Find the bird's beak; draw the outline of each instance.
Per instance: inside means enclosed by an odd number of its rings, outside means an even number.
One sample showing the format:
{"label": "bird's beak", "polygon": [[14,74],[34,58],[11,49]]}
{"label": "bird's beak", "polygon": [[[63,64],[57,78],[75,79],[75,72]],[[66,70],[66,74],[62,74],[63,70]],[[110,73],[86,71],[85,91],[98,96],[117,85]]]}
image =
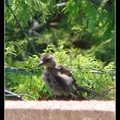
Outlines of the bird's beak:
{"label": "bird's beak", "polygon": [[43,61],[40,61],[37,67],[38,67],[44,64]]}

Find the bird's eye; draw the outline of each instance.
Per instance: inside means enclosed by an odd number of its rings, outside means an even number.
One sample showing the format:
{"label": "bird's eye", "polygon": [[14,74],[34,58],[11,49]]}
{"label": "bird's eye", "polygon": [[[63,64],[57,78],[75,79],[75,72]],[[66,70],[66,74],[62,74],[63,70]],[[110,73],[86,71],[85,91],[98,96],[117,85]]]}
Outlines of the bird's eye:
{"label": "bird's eye", "polygon": [[45,62],[49,62],[51,60],[49,59],[45,59]]}

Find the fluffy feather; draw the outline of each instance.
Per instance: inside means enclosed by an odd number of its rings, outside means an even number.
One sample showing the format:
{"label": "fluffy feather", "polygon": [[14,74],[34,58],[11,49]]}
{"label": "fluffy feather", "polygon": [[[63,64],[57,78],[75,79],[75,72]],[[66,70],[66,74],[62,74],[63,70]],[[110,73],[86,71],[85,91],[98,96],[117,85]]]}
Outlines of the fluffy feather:
{"label": "fluffy feather", "polygon": [[44,65],[45,67],[44,72],[43,70],[42,78],[46,84],[51,90],[53,93],[53,94],[57,95],[62,96],[62,95],[67,96],[71,94],[73,94],[77,91],[80,90],[78,91],[83,91],[89,93],[91,93],[95,95],[99,95],[100,97],[100,94],[95,92],[95,91],[88,89],[77,84],[76,83],[76,82],[70,71],[65,67],[57,63],[53,56],[49,54],[47,54],[41,57],[41,59],[40,64],[39,62],[38,66]]}

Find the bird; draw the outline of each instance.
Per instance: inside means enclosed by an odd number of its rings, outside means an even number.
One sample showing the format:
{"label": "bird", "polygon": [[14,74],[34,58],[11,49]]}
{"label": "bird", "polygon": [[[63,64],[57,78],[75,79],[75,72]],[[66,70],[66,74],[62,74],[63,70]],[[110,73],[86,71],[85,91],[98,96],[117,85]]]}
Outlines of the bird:
{"label": "bird", "polygon": [[40,57],[40,61],[38,65],[38,67],[43,66],[44,66],[45,69],[43,70],[42,77],[43,80],[47,86],[52,92],[54,95],[59,96],[64,96],[75,95],[73,94],[77,91],[87,92],[88,93],[92,93],[93,95],[97,95],[101,96],[101,94],[89,89],[84,87],[77,84],[75,79],[72,74],[68,68],[62,65],[57,62],[52,54],[48,54],[48,53]]}

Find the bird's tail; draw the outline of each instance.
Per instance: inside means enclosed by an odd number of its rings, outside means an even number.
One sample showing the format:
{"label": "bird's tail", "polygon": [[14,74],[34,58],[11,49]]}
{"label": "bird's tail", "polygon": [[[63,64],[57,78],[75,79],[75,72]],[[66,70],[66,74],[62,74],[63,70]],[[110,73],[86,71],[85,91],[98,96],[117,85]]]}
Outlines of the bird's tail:
{"label": "bird's tail", "polygon": [[81,86],[77,86],[78,89],[76,89],[82,91],[93,94],[94,95],[102,96],[102,94],[96,92],[87,88]]}

